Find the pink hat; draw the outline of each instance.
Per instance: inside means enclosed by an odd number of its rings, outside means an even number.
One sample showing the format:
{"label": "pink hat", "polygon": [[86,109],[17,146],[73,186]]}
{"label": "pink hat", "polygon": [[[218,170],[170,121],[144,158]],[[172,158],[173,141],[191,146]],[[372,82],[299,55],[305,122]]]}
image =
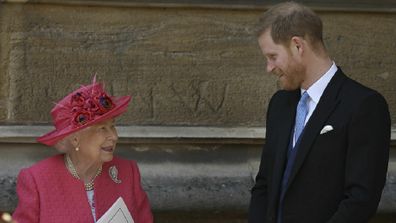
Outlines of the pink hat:
{"label": "pink hat", "polygon": [[113,97],[109,96],[103,89],[102,84],[96,82],[95,76],[91,85],[81,87],[59,101],[51,111],[51,115],[56,129],[36,139],[39,142],[51,146],[66,136],[84,128],[105,120],[118,116],[127,110],[127,107],[131,99],[131,96]]}

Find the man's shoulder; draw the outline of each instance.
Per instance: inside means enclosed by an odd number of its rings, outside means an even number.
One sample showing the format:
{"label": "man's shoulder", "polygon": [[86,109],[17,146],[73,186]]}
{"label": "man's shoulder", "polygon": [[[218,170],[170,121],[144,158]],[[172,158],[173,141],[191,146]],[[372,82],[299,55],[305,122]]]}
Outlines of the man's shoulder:
{"label": "man's shoulder", "polygon": [[270,103],[273,104],[278,104],[289,103],[293,98],[295,99],[299,97],[300,95],[300,91],[299,89],[297,90],[279,90],[274,93],[271,98]]}
{"label": "man's shoulder", "polygon": [[280,90],[276,91],[272,97],[275,98],[287,98],[294,97],[294,96],[299,94],[300,90],[299,89],[297,90]]}
{"label": "man's shoulder", "polygon": [[383,98],[383,96],[376,90],[359,82],[359,81],[346,77],[345,81],[340,93],[343,97],[347,98],[351,98],[353,100],[364,100],[365,98],[374,96],[375,97]]}
{"label": "man's shoulder", "polygon": [[348,111],[355,112],[361,111],[362,107],[368,106],[371,107],[377,107],[377,109],[382,109],[387,110],[388,106],[386,100],[381,93],[376,90],[357,81],[350,78],[342,73],[345,77],[341,87],[337,93],[337,99],[340,103],[340,106]]}

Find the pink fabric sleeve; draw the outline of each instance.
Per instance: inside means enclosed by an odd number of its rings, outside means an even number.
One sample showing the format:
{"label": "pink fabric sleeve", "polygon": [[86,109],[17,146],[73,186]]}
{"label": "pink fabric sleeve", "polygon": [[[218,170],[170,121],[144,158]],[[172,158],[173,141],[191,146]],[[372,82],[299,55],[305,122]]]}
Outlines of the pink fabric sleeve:
{"label": "pink fabric sleeve", "polygon": [[20,223],[39,223],[39,208],[40,208],[38,191],[35,180],[31,174],[28,169],[22,169],[19,174],[17,180],[17,186],[18,204],[13,214],[13,219]]}
{"label": "pink fabric sleeve", "polygon": [[146,194],[141,185],[141,179],[139,169],[136,163],[137,162],[132,161],[131,164],[133,175],[133,193],[135,197],[136,201],[135,206],[136,213],[133,213],[133,217],[136,223],[153,223],[153,217],[150,206],[148,198]]}

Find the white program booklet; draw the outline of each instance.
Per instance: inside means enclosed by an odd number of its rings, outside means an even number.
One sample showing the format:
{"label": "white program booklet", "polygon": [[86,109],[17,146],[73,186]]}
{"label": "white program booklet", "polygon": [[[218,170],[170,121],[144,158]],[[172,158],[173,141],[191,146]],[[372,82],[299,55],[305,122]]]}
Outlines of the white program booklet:
{"label": "white program booklet", "polygon": [[121,197],[119,197],[114,203],[106,212],[97,222],[98,223],[134,223],[134,221],[125,203]]}

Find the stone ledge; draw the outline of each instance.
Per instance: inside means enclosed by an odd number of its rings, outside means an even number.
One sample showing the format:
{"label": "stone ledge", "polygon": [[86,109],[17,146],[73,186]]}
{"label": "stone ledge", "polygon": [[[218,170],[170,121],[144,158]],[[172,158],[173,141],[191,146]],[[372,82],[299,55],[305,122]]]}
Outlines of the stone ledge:
{"label": "stone ledge", "polygon": [[[193,211],[202,210],[206,211],[237,210],[246,210],[250,199],[250,190],[254,183],[254,178],[257,173],[260,160],[261,145],[231,144],[225,145],[213,144],[120,144],[115,153],[123,158],[136,160],[141,171],[142,183],[149,196],[153,209],[157,211]],[[38,161],[55,154],[55,150],[39,144],[29,143],[20,144],[16,143],[0,143],[0,150],[2,154],[0,158],[0,210],[13,210],[16,204],[15,183],[16,177],[21,168],[29,166]],[[396,194],[396,150],[392,150],[389,165],[387,180],[378,211],[380,213],[396,213],[396,204],[395,200]]]}
{"label": "stone ledge", "polygon": [[[11,3],[32,3],[68,5],[98,6],[111,7],[146,7],[169,8],[192,8],[215,9],[222,9],[255,10],[265,10],[277,2],[276,0],[259,2],[253,0],[247,1],[239,1],[237,0],[225,2],[220,0],[205,1],[201,0],[173,0],[169,1],[163,0],[113,0],[115,1],[107,0],[70,0],[66,1],[62,0],[0,0],[0,2]],[[396,7],[385,0],[379,0],[375,3],[360,2],[350,3],[340,0],[337,1],[330,4],[324,2],[317,1],[313,3],[309,1],[303,2],[317,11],[330,11],[353,12],[371,12],[392,13],[396,13]]]}
{"label": "stone ledge", "polygon": [[[158,140],[163,143],[169,140],[169,142],[180,141],[195,141],[200,143],[205,142],[233,143],[260,144],[264,143],[265,137],[265,127],[196,127],[174,126],[117,126],[118,134],[119,132],[120,143],[130,143],[132,139],[134,143],[144,141],[150,140],[154,142]],[[0,125],[0,142],[14,143],[36,143],[36,138],[47,132],[53,130],[53,126],[43,125]],[[396,145],[396,128],[392,128],[391,133],[391,142],[392,146]]]}
{"label": "stone ledge", "polygon": [[[193,212],[199,210],[207,211],[236,210],[247,210],[250,198],[250,190],[254,183],[250,175],[252,172],[245,168],[242,174],[234,174],[229,170],[233,165],[218,166],[214,168],[207,165],[206,169],[210,169],[214,172],[222,173],[221,175],[200,173],[194,165],[172,164],[177,171],[164,173],[164,167],[143,163],[139,163],[142,175],[142,183],[145,190],[148,194],[153,210],[160,211],[189,211]],[[0,186],[2,190],[0,192],[0,206],[1,210],[11,211],[15,208],[17,200],[15,190],[16,180],[16,176],[0,176]],[[381,201],[378,208],[378,213],[385,214],[396,213],[396,205],[394,199],[395,191],[395,187],[391,179],[388,178]],[[183,172],[184,171],[193,173],[187,177]],[[394,172],[391,172],[388,177],[393,178]]]}
{"label": "stone ledge", "polygon": [[[250,144],[259,144],[263,143],[265,132],[265,128],[255,127],[231,127],[227,128],[215,127],[193,127],[171,126],[117,126],[118,133],[120,139],[120,143],[127,143],[131,140],[136,143],[136,139],[161,140],[216,140],[220,142],[236,140],[237,141],[251,142]],[[36,138],[47,132],[53,130],[53,126],[48,126],[36,125],[32,126],[28,125],[0,125],[0,142],[32,143],[36,143]]]}

